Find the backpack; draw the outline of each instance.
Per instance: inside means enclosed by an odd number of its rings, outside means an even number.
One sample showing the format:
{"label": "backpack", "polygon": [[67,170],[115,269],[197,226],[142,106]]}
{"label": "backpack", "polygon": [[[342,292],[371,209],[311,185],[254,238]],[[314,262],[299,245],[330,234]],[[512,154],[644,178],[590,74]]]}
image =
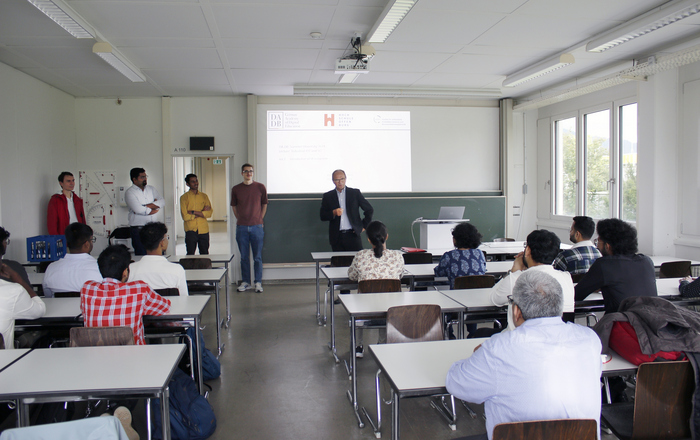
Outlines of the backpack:
{"label": "backpack", "polygon": [[[206,349],[203,337],[200,331],[199,343],[202,350],[202,375],[204,381],[215,379],[221,375],[221,365],[219,361],[210,350]],[[193,348],[194,350],[195,330],[193,327],[187,328],[187,335],[193,340]],[[195,364],[195,368],[197,368],[197,355],[193,356]]]}
{"label": "backpack", "polygon": [[[213,409],[204,396],[200,395],[192,378],[182,371],[176,368],[172,379],[169,384],[170,393],[169,404],[169,410],[171,430],[171,439],[176,440],[197,440],[209,438],[216,430],[216,419]],[[159,399],[154,399],[152,405],[153,439],[162,439],[162,424]]]}
{"label": "backpack", "polygon": [[642,353],[634,327],[629,322],[621,321],[614,321],[612,329],[609,338],[609,346],[622,357],[635,365],[639,365],[645,362],[681,360],[685,358],[685,353],[678,351],[660,351],[651,355],[647,355]]}

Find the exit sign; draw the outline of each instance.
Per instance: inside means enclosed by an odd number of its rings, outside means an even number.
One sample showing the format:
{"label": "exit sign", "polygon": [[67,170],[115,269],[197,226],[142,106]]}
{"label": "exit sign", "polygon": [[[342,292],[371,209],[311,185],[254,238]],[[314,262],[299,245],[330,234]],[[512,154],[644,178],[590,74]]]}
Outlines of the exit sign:
{"label": "exit sign", "polygon": [[221,159],[213,159],[213,164],[215,165],[219,165],[223,164],[223,160]]}

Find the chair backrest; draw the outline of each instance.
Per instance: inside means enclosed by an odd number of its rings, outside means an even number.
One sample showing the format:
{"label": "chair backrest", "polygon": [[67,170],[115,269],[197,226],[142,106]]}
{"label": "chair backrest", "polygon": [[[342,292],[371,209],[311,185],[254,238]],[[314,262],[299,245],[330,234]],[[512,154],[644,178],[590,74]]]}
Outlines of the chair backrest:
{"label": "chair backrest", "polygon": [[118,227],[113,230],[110,234],[108,238],[108,241],[109,245],[113,245],[112,240],[113,238],[120,239],[130,239],[131,237],[131,232],[130,227]]}
{"label": "chair backrest", "polygon": [[573,283],[577,283],[579,282],[585,277],[586,273],[581,273],[583,274],[571,274],[572,281]]}
{"label": "chair backrest", "polygon": [[0,349],[5,349],[5,345],[4,338],[2,334],[0,334]]}
{"label": "chair backrest", "polygon": [[332,256],[330,262],[330,267],[349,267],[352,263],[354,256],[350,255],[348,256]]}
{"label": "chair backrest", "polygon": [[497,238],[493,239],[493,242],[512,242],[516,241],[512,238]]}
{"label": "chair backrest", "polygon": [[54,261],[43,261],[41,262],[40,262],[37,268],[37,272],[40,273],[45,273],[47,269],[47,267]]}
{"label": "chair backrest", "polygon": [[212,269],[212,264],[211,259],[207,258],[180,258],[179,263],[186,269]]}
{"label": "chair backrest", "polygon": [[575,439],[580,440],[595,440],[597,437],[597,425],[595,419],[559,419],[557,420],[551,420],[505,423],[495,425],[492,440],[528,440],[532,439],[563,440]]}
{"label": "chair backrest", "polygon": [[495,277],[492,275],[469,275],[455,278],[454,289],[467,289],[486,288],[493,287],[495,283]]}
{"label": "chair backrest", "polygon": [[70,330],[70,347],[96,346],[134,345],[134,336],[132,328],[128,326],[122,326],[118,327],[72,327]]}
{"label": "chair backrest", "polygon": [[425,252],[414,252],[410,253],[403,253],[404,263],[407,264],[428,264],[432,263],[432,254]]}
{"label": "chair backrest", "polygon": [[421,304],[419,305],[409,305],[390,307],[387,312],[387,343],[397,343],[442,340],[443,336],[442,315],[440,306],[433,304]]}
{"label": "chair backrest", "polygon": [[691,438],[690,421],[692,409],[692,395],[695,388],[694,374],[690,362],[686,361],[674,361],[672,362],[658,362],[641,364],[638,369],[634,408],[634,418],[632,438],[651,438],[660,439]]}
{"label": "chair backrest", "polygon": [[63,298],[80,297],[80,292],[54,292],[54,297],[59,298]]}
{"label": "chair backrest", "polygon": [[370,280],[363,280],[358,283],[358,293],[370,293],[393,292],[401,292],[401,284],[400,280],[396,279],[372,279]]}
{"label": "chair backrest", "polygon": [[660,278],[672,278],[690,276],[691,274],[691,261],[676,261],[670,262],[662,263],[659,270],[660,274]]}
{"label": "chair backrest", "polygon": [[179,289],[177,288],[164,288],[160,289],[155,289],[155,292],[164,297],[169,296],[179,296]]}

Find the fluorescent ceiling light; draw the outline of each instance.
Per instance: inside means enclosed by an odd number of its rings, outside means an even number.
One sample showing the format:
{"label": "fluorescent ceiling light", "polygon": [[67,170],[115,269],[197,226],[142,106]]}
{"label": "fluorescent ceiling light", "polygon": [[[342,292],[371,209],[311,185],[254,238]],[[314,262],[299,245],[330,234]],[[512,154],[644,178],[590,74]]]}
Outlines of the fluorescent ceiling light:
{"label": "fluorescent ceiling light", "polygon": [[62,0],[27,0],[47,16],[76,38],[95,38],[95,32],[93,28],[69,6]]}
{"label": "fluorescent ceiling light", "polygon": [[634,19],[615,28],[599,37],[592,40],[586,45],[587,52],[602,52],[609,49],[688,17],[700,12],[700,2],[697,0],[674,0],[647,12]]}
{"label": "fluorescent ceiling light", "polygon": [[294,96],[344,96],[367,97],[392,97],[429,98],[458,99],[473,98],[500,98],[502,95],[499,89],[457,89],[445,88],[391,87],[371,86],[363,87],[344,85],[329,86],[327,85],[294,85]]}
{"label": "fluorescent ceiling light", "polygon": [[571,53],[565,53],[552,58],[551,58],[525,69],[507,76],[501,85],[504,87],[515,87],[531,80],[550,73],[556,70],[574,63],[576,61]]}
{"label": "fluorescent ceiling light", "polygon": [[132,64],[128,59],[115,49],[107,42],[98,42],[93,45],[93,53],[95,53],[103,59],[114,68],[133,82],[145,82],[146,78],[137,67]]}
{"label": "fluorescent ceiling light", "polygon": [[390,35],[408,13],[418,0],[390,0],[377,21],[369,32],[367,40],[370,43],[384,43]]}
{"label": "fluorescent ceiling light", "polygon": [[339,80],[338,83],[341,84],[345,84],[354,83],[357,78],[359,77],[359,73],[346,73],[341,75]]}

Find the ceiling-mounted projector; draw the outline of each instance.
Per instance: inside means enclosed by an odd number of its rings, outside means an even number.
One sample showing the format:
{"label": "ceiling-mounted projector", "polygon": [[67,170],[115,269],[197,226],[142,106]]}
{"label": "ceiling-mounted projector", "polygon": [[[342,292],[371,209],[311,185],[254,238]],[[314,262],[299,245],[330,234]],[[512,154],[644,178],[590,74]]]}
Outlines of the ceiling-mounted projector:
{"label": "ceiling-mounted projector", "polygon": [[355,73],[356,74],[365,73],[369,73],[369,58],[365,56],[361,55],[359,57],[349,58],[340,58],[336,60],[335,74]]}

